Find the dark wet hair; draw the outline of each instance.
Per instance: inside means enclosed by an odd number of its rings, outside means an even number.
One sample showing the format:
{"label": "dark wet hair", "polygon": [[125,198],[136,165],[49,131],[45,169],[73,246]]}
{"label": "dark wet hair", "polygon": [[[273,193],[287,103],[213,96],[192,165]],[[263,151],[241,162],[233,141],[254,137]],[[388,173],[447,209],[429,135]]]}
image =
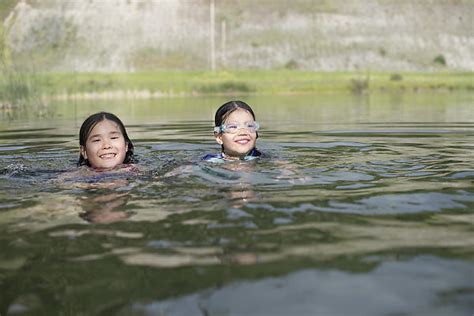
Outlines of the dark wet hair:
{"label": "dark wet hair", "polygon": [[[107,119],[114,122],[118,125],[123,136],[128,146],[126,154],[123,163],[135,163],[134,151],[134,147],[132,142],[128,136],[124,125],[120,119],[112,113],[104,112],[99,112],[89,116],[81,126],[79,133],[79,145],[85,147],[87,139],[90,133],[95,126],[100,122]],[[77,165],[80,166],[85,165],[90,167],[91,166],[88,160],[83,157],[81,152]]]}
{"label": "dark wet hair", "polygon": [[230,101],[224,104],[219,107],[215,114],[215,125],[216,127],[221,126],[228,116],[233,112],[238,109],[243,109],[249,112],[252,116],[255,121],[255,115],[253,111],[250,106],[246,103],[242,101],[236,101]]}

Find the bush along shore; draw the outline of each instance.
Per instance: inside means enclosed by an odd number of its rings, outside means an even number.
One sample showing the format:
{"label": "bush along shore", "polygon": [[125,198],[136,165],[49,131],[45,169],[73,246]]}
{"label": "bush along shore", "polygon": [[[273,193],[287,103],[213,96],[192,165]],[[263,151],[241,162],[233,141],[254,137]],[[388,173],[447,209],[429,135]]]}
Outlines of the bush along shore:
{"label": "bush along shore", "polygon": [[203,71],[192,71],[125,73],[66,73],[14,74],[0,76],[0,101],[4,107],[19,100],[37,98],[60,99],[109,99],[126,98],[137,99],[182,96],[205,95],[296,94],[348,93],[356,94],[401,92],[420,93],[463,91],[474,91],[474,73],[413,73],[349,72],[315,72],[280,70],[272,71],[221,71],[217,72]]}

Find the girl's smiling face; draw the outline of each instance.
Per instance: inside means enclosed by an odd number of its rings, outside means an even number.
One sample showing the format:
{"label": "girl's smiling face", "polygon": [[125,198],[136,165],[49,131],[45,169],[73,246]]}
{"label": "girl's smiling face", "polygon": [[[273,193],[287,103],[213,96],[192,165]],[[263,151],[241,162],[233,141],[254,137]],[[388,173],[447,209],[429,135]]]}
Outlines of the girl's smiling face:
{"label": "girl's smiling face", "polygon": [[85,146],[81,146],[80,150],[85,159],[87,159],[92,167],[96,169],[105,170],[112,169],[123,163],[127,150],[128,144],[127,144],[118,124],[108,119],[104,119],[95,125],[90,132],[86,140]]}
{"label": "girl's smiling face", "polygon": [[256,137],[257,139],[256,131],[251,131],[244,127],[249,123],[254,121],[254,118],[251,113],[243,109],[239,108],[231,113],[224,121],[224,125],[231,123],[234,123],[240,127],[236,133],[221,132],[215,134],[216,141],[224,147],[223,153],[229,158],[244,158],[256,145]]}

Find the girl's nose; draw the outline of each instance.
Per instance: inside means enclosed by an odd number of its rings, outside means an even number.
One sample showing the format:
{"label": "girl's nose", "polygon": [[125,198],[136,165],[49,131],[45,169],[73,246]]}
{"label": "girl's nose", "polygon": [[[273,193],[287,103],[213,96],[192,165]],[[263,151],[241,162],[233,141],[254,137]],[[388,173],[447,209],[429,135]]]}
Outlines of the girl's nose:
{"label": "girl's nose", "polygon": [[105,149],[111,148],[112,147],[109,141],[104,141],[103,146],[101,146]]}
{"label": "girl's nose", "polygon": [[243,127],[239,127],[238,131],[238,135],[246,135],[248,133],[248,129],[247,128],[242,126]]}

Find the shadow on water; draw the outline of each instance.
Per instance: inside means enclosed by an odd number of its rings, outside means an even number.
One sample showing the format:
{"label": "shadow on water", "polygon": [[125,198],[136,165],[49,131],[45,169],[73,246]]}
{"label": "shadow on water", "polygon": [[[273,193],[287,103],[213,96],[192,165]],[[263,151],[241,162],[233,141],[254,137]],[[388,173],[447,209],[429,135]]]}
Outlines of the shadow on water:
{"label": "shadow on water", "polygon": [[[58,127],[51,127],[49,122],[33,121],[11,126],[3,122],[0,140],[0,223],[3,233],[0,239],[0,314],[177,315],[347,315],[467,315],[474,310],[473,265],[474,179],[473,164],[474,116],[458,98],[426,108],[431,99],[408,105],[402,102],[396,112],[386,100],[378,109],[359,99],[350,99],[284,98],[280,100],[262,97],[250,100],[262,122],[258,147],[266,154],[258,161],[215,164],[200,161],[201,156],[219,150],[212,138],[212,111],[221,100],[197,100],[194,108],[190,99],[180,100],[173,111],[158,103],[153,111],[148,103],[117,107],[127,126],[139,157],[138,173],[70,174],[77,159],[76,117],[66,113],[58,118]],[[351,104],[348,117],[333,113],[345,108]],[[183,114],[187,105],[192,113]]]}

